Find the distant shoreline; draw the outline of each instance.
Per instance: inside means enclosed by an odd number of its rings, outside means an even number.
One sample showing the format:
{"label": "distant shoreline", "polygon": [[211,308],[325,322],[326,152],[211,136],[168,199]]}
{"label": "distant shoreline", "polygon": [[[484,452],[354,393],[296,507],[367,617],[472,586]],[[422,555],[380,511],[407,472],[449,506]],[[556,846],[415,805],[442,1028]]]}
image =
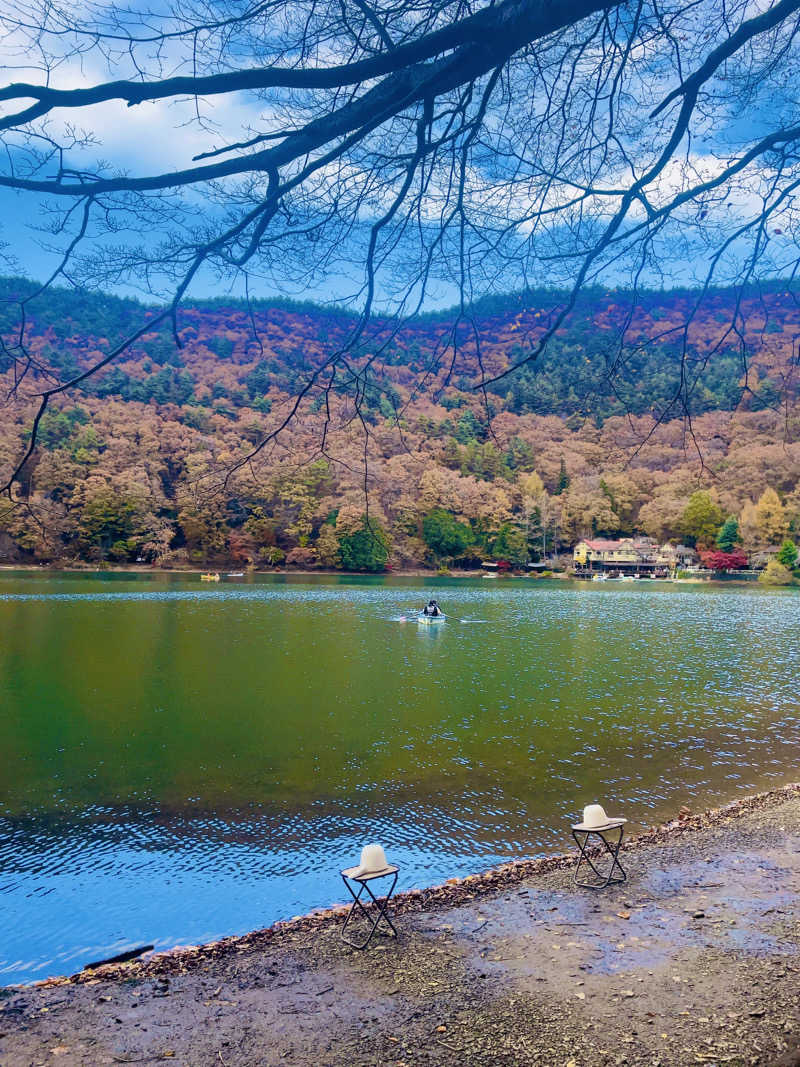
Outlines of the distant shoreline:
{"label": "distant shoreline", "polygon": [[[351,577],[356,578],[373,577],[377,578],[414,577],[429,579],[449,578],[466,579],[487,578],[501,580],[533,579],[537,581],[544,577],[562,581],[575,581],[587,584],[586,579],[581,579],[562,571],[549,571],[546,576],[536,572],[499,574],[478,569],[466,571],[455,570],[443,575],[434,569],[414,568],[395,569],[385,572],[376,572],[294,568],[290,569],[260,569],[244,570],[243,576]],[[232,572],[210,566],[160,568],[147,565],[121,565],[111,564],[101,567],[71,563],[63,564],[0,563],[0,572],[16,571],[42,574],[49,573],[69,573],[93,575],[112,574],[182,575],[199,577],[203,573],[219,573],[221,578]],[[758,583],[753,579],[720,579],[708,577],[692,577],[688,578],[640,579],[639,582],[658,584],[702,584],[748,586]]]}
{"label": "distant shoreline", "polygon": [[[163,575],[172,574],[199,575],[205,573],[217,573],[224,577],[234,572],[212,565],[203,565],[192,567],[157,567],[133,564],[125,565],[108,564],[101,567],[71,563],[58,564],[0,563],[0,571],[22,571],[34,573],[60,572],[94,574],[121,573]],[[397,569],[385,572],[347,571],[324,569],[295,568],[290,569],[258,568],[243,571],[244,576],[257,575],[284,576],[290,575],[307,576],[402,577],[443,577],[432,570],[421,568]],[[479,570],[467,571],[455,571],[445,577],[480,577],[486,572]],[[514,577],[528,577],[521,574]]]}

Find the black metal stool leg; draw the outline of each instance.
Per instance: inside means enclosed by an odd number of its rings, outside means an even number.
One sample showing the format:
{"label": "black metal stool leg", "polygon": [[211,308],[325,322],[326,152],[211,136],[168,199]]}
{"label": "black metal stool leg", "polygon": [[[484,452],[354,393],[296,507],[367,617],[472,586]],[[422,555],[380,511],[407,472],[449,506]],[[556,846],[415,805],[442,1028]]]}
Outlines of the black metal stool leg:
{"label": "black metal stool leg", "polygon": [[[378,915],[375,922],[374,929],[376,929],[381,919],[390,927],[394,937],[399,936],[397,931],[388,915],[387,908],[397,880],[397,875],[395,874],[393,882],[388,892],[383,899],[383,903],[373,894],[369,885],[365,885],[368,893],[372,899],[378,911]],[[386,936],[390,936],[387,932]]]}
{"label": "black metal stool leg", "polygon": [[[382,902],[374,895],[367,881],[359,882],[359,889],[357,895],[353,890],[347,878],[343,875],[343,880],[353,898],[353,902],[340,932],[341,940],[352,947],[361,950],[368,946],[382,919],[390,927],[392,934],[387,936],[397,937],[398,933],[387,913],[388,905],[396,884],[398,875],[395,871],[392,883]],[[370,925],[369,931],[365,939],[357,941],[347,936],[346,931],[358,907],[362,914]],[[374,905],[373,915],[365,908],[360,898],[365,888]]]}
{"label": "black metal stool leg", "polygon": [[345,883],[353,899],[345,924],[346,928],[355,911],[356,907],[360,910],[363,916],[370,922],[372,922],[372,918],[367,910],[361,901],[361,895],[366,887],[364,883],[359,883],[359,889],[357,894],[353,894],[352,887],[345,879]]}
{"label": "black metal stool leg", "polygon": [[[612,884],[620,884],[627,880],[627,876],[619,860],[618,855],[623,837],[623,827],[619,827],[619,836],[616,843],[609,842],[605,836],[605,832],[597,831],[571,831],[579,849],[579,855],[578,862],[573,875],[573,883],[579,887],[594,889],[600,889],[605,888]],[[602,840],[605,851],[611,856],[611,864],[607,873],[603,873],[595,864],[592,859],[587,853],[587,845],[592,832]],[[578,875],[581,867],[584,863],[588,865],[597,878],[596,882],[580,881]],[[614,876],[615,869],[620,871],[619,876]],[[583,833],[583,840],[578,836]]]}
{"label": "black metal stool leg", "polygon": [[[609,884],[620,884],[627,881],[627,875],[618,859],[618,855],[622,843],[623,835],[623,828],[620,826],[620,834],[615,844],[610,844],[606,839],[604,835],[600,835],[606,850],[612,858],[612,862],[608,877]],[[619,870],[620,876],[615,878],[614,873],[615,869]]]}

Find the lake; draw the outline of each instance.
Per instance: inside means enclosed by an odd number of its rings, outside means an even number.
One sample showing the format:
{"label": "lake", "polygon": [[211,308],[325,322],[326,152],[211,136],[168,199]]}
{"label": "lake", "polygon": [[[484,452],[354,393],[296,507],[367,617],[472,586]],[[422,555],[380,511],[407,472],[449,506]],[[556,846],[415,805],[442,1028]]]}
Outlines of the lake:
{"label": "lake", "polygon": [[[553,581],[256,576],[208,585],[189,575],[24,574],[0,571],[0,981],[17,982],[67,972],[135,945],[195,943],[259,927],[345,898],[338,870],[358,860],[361,844],[379,840],[402,869],[398,889],[431,884],[506,860],[570,847],[569,824],[586,803],[598,801],[639,828],[672,815],[684,803],[697,810],[800,777],[799,591],[638,583],[613,587]],[[452,617],[436,628],[405,621],[432,594]]]}

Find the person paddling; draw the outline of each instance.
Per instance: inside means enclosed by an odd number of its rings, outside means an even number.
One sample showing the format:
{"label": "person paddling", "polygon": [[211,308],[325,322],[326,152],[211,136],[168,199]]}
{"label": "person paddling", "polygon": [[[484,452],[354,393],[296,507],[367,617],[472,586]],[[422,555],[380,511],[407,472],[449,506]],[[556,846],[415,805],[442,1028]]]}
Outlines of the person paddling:
{"label": "person paddling", "polygon": [[423,609],[423,615],[428,616],[433,616],[435,617],[441,615],[442,613],[436,600],[432,598]]}

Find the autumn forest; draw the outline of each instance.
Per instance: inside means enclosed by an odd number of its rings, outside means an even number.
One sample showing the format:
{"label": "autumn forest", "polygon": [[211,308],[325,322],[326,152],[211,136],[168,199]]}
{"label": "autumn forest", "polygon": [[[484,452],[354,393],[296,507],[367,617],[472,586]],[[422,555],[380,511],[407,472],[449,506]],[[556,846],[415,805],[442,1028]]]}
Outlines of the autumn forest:
{"label": "autumn forest", "polygon": [[[169,323],[155,325],[113,364],[52,403],[39,424],[35,449],[15,487],[14,500],[0,503],[0,561],[10,563],[148,563],[160,566],[280,566],[371,571],[409,567],[471,567],[489,558],[521,566],[567,548],[581,537],[645,534],[656,539],[710,544],[727,518],[736,518],[739,550],[752,554],[800,534],[800,423],[796,411],[800,308],[792,291],[779,284],[737,298],[732,291],[644,293],[634,301],[617,291],[587,291],[541,357],[518,367],[559,306],[560,294],[547,291],[484,300],[464,319],[445,312],[424,316],[401,329],[377,322],[358,352],[326,374],[327,353],[344,347],[354,321],[337,310],[285,302],[205,301],[179,311],[176,339]],[[7,278],[0,281],[0,374],[11,399],[0,427],[0,467],[6,478],[29,442],[37,385],[50,373],[66,379],[81,371],[156,311],[134,300],[55,288],[27,305],[24,334],[20,336],[19,302],[35,290],[33,282]],[[27,380],[12,382],[9,352],[21,343],[30,357]]]}

